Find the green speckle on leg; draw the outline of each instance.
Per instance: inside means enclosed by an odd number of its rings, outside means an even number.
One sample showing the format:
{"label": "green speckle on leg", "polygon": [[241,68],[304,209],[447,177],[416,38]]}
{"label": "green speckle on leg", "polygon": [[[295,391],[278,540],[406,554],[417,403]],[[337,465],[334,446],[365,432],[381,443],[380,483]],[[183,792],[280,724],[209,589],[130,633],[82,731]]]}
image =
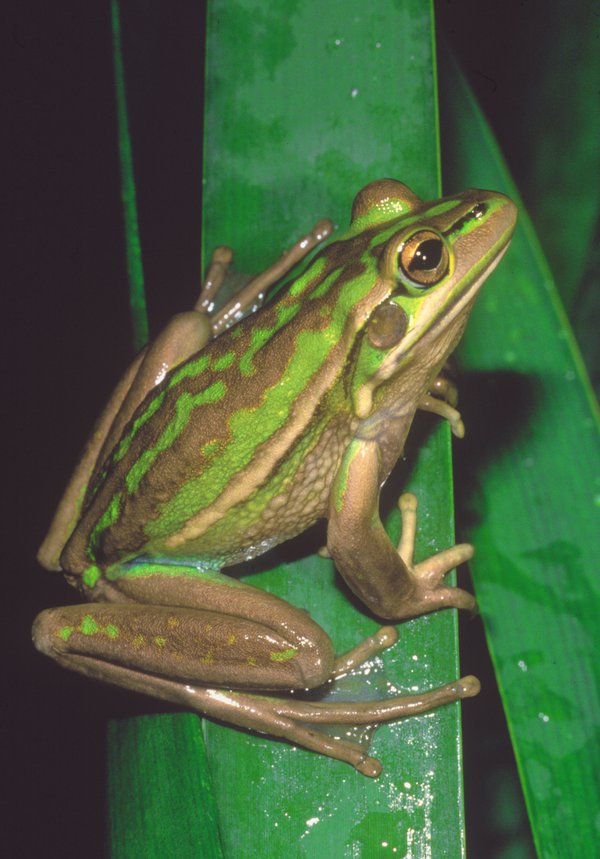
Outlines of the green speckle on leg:
{"label": "green speckle on leg", "polygon": [[81,633],[85,635],[92,635],[100,631],[100,628],[94,619],[91,615],[86,615],[82,620],[78,628]]}
{"label": "green speckle on leg", "polygon": [[119,633],[118,627],[113,624],[107,624],[104,628],[104,632],[109,638],[114,639],[118,637]]}
{"label": "green speckle on leg", "polygon": [[281,662],[287,661],[291,659],[296,655],[297,651],[295,648],[290,648],[286,650],[279,652],[270,652],[270,661]]}

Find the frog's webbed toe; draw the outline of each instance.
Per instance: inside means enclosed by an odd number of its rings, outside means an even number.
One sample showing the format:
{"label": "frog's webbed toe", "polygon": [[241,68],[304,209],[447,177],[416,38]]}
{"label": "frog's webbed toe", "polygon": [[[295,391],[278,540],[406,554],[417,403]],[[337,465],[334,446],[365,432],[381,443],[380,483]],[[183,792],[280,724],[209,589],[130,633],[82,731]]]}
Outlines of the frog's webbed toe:
{"label": "frog's webbed toe", "polygon": [[[339,702],[312,702],[217,690],[200,690],[204,699],[198,708],[210,715],[249,729],[281,737],[295,744],[327,756],[347,762],[364,775],[375,779],[383,768],[379,760],[369,755],[367,747],[353,741],[334,736],[319,729],[319,725],[359,727],[378,724],[429,711],[443,705],[478,694],[481,685],[474,676],[466,676],[453,682],[421,694],[394,697],[377,701]],[[186,706],[195,706],[189,699]],[[217,710],[213,706],[218,699]],[[193,691],[187,686],[186,693]]]}
{"label": "frog's webbed toe", "polygon": [[[128,672],[126,686],[174,702],[207,716],[245,729],[280,738],[314,752],[346,762],[367,777],[376,778],[382,771],[381,762],[369,754],[368,746],[321,730],[319,725],[340,726],[341,732],[344,726],[371,726],[426,712],[446,704],[478,694],[481,685],[475,677],[467,676],[427,692],[375,701],[330,702],[308,701],[216,688],[206,688],[155,677],[151,679],[143,675],[132,676],[132,672]],[[125,669],[110,664],[102,679],[122,685],[122,679],[117,675]]]}

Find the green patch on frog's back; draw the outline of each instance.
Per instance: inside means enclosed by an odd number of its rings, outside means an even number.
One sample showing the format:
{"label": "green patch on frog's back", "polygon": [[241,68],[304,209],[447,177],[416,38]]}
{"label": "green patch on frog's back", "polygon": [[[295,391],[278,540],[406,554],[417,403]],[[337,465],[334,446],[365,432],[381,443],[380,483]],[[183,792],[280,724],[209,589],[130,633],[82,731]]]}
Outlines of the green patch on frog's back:
{"label": "green patch on frog's back", "polygon": [[183,392],[177,399],[175,403],[175,413],[163,431],[156,444],[143,452],[128,472],[125,479],[128,492],[132,494],[137,490],[143,477],[148,473],[157,457],[161,452],[169,450],[187,426],[194,410],[207,403],[215,403],[221,401],[225,396],[227,389],[223,380],[219,379],[195,396],[187,392]]}
{"label": "green patch on frog's back", "polygon": [[[260,400],[253,405],[232,410],[226,425],[227,432],[221,440],[211,439],[211,448],[219,446],[219,455],[188,479],[170,499],[161,505],[160,518],[148,519],[146,535],[152,541],[177,532],[190,517],[190,511],[197,512],[210,507],[225,491],[230,484],[243,478],[244,472],[252,466],[261,450],[268,456],[268,447],[274,436],[292,425],[296,416],[303,430],[286,450],[286,461],[290,464],[304,457],[308,448],[315,444],[323,430],[312,427],[308,408],[299,413],[299,400],[302,393],[302,406],[306,405],[311,382],[327,364],[333,347],[343,338],[333,312],[323,314],[316,312],[314,327],[305,326],[296,335],[290,346],[289,357],[283,372],[272,380],[269,386],[262,385]],[[277,490],[270,481],[260,491],[271,497]],[[290,478],[289,469],[284,469],[281,479]],[[169,454],[177,457],[177,448],[173,447]],[[285,375],[286,385],[281,385],[281,378]]]}
{"label": "green patch on frog's back", "polygon": [[[98,509],[111,510],[89,525],[89,560],[103,556],[110,546],[134,549],[178,532],[188,520],[209,509],[227,489],[253,471],[259,451],[268,458],[270,441],[280,433],[291,439],[298,424],[297,439],[284,443],[294,445],[310,417],[311,388],[318,375],[334,367],[332,385],[344,370],[345,354],[354,341],[357,316],[348,313],[367,299],[373,287],[373,264],[355,260],[351,266],[337,265],[342,258],[335,251],[326,257],[329,275],[317,279],[310,270],[303,277],[306,295],[302,302],[297,294],[283,293],[257,317],[244,321],[209,345],[199,356],[167,376],[155,398],[142,406],[107,475]],[[363,236],[351,241],[365,251],[369,240]],[[314,279],[319,281],[318,294],[314,294]],[[234,349],[239,359],[231,361]],[[322,272],[322,261],[316,268]]]}

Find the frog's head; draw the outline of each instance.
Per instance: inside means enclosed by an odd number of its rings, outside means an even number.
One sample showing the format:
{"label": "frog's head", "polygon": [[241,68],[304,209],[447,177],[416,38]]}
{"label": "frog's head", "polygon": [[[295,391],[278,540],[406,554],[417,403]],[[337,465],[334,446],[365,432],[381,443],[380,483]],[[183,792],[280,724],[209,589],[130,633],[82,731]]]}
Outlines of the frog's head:
{"label": "frog's head", "polygon": [[372,413],[377,391],[388,387],[387,382],[402,375],[431,380],[458,343],[474,300],[482,284],[501,259],[511,239],[517,216],[516,206],[506,197],[496,192],[472,190],[431,202],[422,201],[400,182],[387,179],[372,183],[360,191],[354,202],[349,235],[372,230],[374,238],[369,249],[378,269],[378,282],[385,285],[385,298],[373,306],[363,329],[355,366],[352,387],[354,408],[358,417],[365,418]]}

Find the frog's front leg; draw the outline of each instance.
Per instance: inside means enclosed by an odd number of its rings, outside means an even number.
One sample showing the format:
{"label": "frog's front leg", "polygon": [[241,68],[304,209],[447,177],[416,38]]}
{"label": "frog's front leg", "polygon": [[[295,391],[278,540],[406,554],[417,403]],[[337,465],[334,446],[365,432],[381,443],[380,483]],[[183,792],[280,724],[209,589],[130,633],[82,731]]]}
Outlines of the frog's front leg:
{"label": "frog's front leg", "polygon": [[449,422],[452,433],[458,438],[463,438],[465,434],[465,427],[460,412],[447,402],[436,397],[426,394],[418,401],[418,409],[438,415]]}
{"label": "frog's front leg", "polygon": [[399,620],[448,607],[474,609],[475,601],[472,595],[462,589],[446,586],[442,581],[447,572],[473,556],[473,546],[461,544],[437,554],[418,564],[413,565],[413,553],[416,524],[416,498],[412,495],[403,495],[400,501],[403,524],[402,540],[397,551],[383,528],[378,511],[381,480],[381,458],[377,441],[358,439],[351,443],[346,452],[333,485],[329,516],[327,544],[339,570],[350,587],[372,612],[384,619]]}

